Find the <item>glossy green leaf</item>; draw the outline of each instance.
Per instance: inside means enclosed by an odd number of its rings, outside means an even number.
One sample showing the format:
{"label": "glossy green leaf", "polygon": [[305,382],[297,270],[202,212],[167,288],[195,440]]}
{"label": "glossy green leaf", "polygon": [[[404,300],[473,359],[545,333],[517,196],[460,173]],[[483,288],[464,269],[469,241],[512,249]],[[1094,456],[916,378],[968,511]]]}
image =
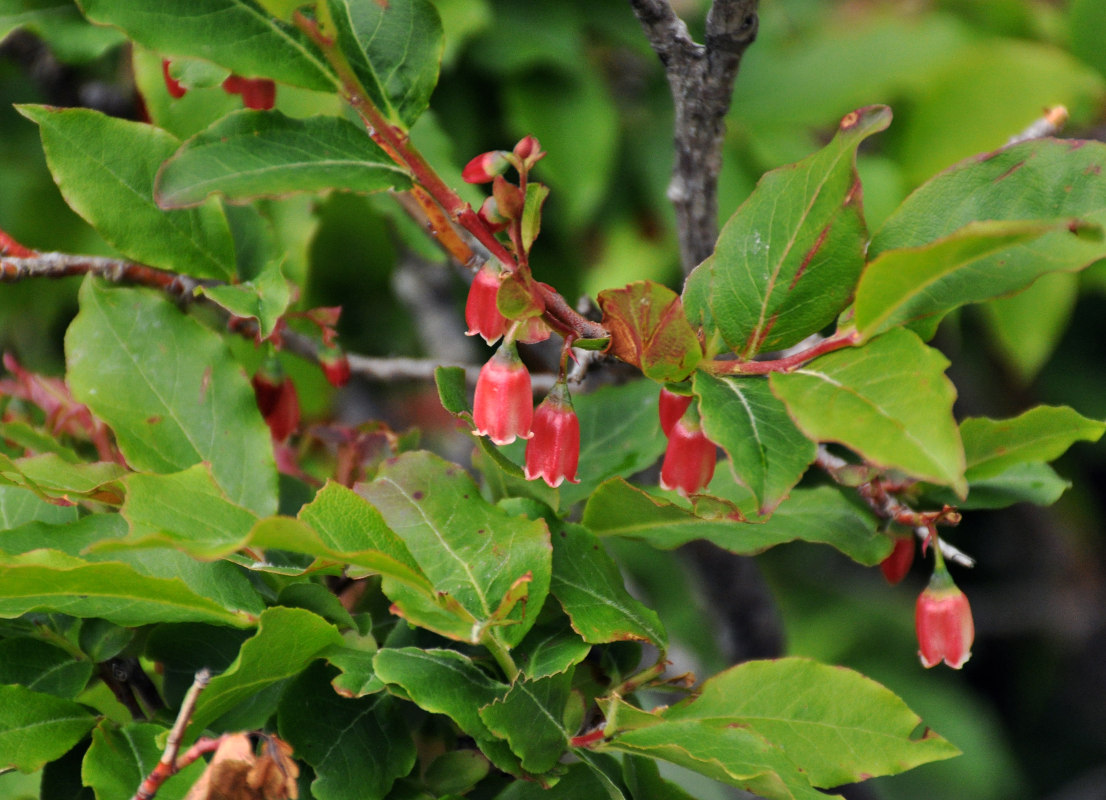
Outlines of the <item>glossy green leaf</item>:
{"label": "glossy green leaf", "polygon": [[888,553],[891,543],[877,531],[877,520],[863,508],[847,499],[833,487],[794,490],[789,498],[767,519],[744,522],[721,518],[704,519],[683,508],[646,493],[624,482],[615,480],[602,485],[585,508],[583,523],[600,536],[620,536],[641,539],[658,548],[671,549],[697,539],[703,539],[732,552],[751,555],[783,543],[800,540],[831,545],[862,564],[878,564]]}
{"label": "glossy green leaf", "polygon": [[0,684],[21,684],[31,690],[74,700],[86,686],[93,672],[93,664],[87,660],[76,660],[72,653],[39,639],[18,636],[0,640]]}
{"label": "glossy green leaf", "polygon": [[229,499],[260,515],[276,510],[276,471],[269,431],[258,412],[252,388],[220,337],[183,314],[158,295],[144,290],[108,288],[89,278],[80,289],[81,311],[67,330],[66,345],[70,386],[75,396],[111,427],[129,464],[135,469],[156,472],[175,472],[205,461]]}
{"label": "glossy green leaf", "polygon": [[960,751],[930,730],[918,737],[921,720],[895,693],[856,672],[799,658],[785,658],[772,661],[751,661],[722,672],[705,682],[698,697],[671,707],[661,715],[670,722],[696,721],[728,726],[745,726],[783,749],[815,787],[831,787],[878,775],[894,774],[927,762],[953,757]]}
{"label": "glossy green leaf", "polygon": [[565,730],[563,716],[570,696],[573,672],[569,671],[535,680],[517,680],[503,697],[480,709],[479,716],[494,734],[507,740],[513,752],[520,757],[523,768],[534,774],[545,773],[555,766],[566,749],[572,732]]}
{"label": "glossy green leaf", "polygon": [[[897,326],[919,323],[933,317],[939,318],[960,305],[1003,295],[1024,287],[1050,268],[1048,264],[1009,264],[994,257],[1015,247],[1027,245],[1048,234],[1063,231],[1073,237],[1078,234],[1068,229],[1078,223],[1070,220],[1009,220],[973,222],[947,236],[920,247],[885,250],[867,265],[857,288],[855,304],[855,326],[864,338],[870,338]],[[1090,238],[1101,238],[1101,230],[1097,226],[1084,234]]]}
{"label": "glossy green leaf", "polygon": [[1049,465],[1039,462],[1027,462],[1009,466],[997,475],[969,481],[969,492],[967,498],[962,500],[946,489],[928,486],[924,494],[925,501],[934,505],[949,504],[964,510],[1005,508],[1017,503],[1026,502],[1041,506],[1049,506],[1056,502],[1064,492],[1071,488],[1071,482],[1060,477]]}
{"label": "glossy green leaf", "polygon": [[173,136],[153,126],[109,117],[94,110],[20,106],[20,113],[40,126],[44,149],[52,173],[68,204],[100,233],[107,242],[135,261],[200,277],[229,278],[235,275],[235,257],[229,229],[221,208],[213,204],[194,209],[165,212],[156,205],[153,193],[155,176],[160,164],[174,153],[180,144]]}
{"label": "glossy green leaf", "polygon": [[202,731],[240,703],[266,688],[297,675],[328,648],[343,645],[343,639],[335,627],[318,616],[303,609],[273,607],[261,614],[256,635],[244,642],[235,661],[222,673],[212,679],[197,703],[191,730]]}
{"label": "glossy green leaf", "polygon": [[816,456],[816,445],[796,428],[783,404],[771,393],[767,379],[760,377],[717,377],[699,371],[695,376],[694,389],[699,398],[699,407],[703,428],[709,439],[722,447],[730,457],[730,465],[737,480],[749,488],[757,499],[762,513],[768,513],[776,508],[802,476]]}
{"label": "glossy green leaf", "polygon": [[385,682],[376,674],[373,662],[376,650],[359,647],[347,647],[328,650],[325,656],[328,662],[339,669],[341,673],[333,678],[332,683],[335,692],[344,697],[357,698],[385,690]]}
{"label": "glossy green leaf", "polygon": [[876,466],[896,469],[916,478],[950,486],[961,495],[966,493],[964,452],[952,413],[955,389],[942,372],[949,363],[939,351],[925,346],[916,335],[904,329],[895,329],[859,348],[851,348],[827,354],[792,372],[773,374],[770,379],[773,392],[783,401],[799,428],[814,441],[842,443]]}
{"label": "glossy green leaf", "polygon": [[831,322],[849,301],[863,264],[867,234],[861,209],[861,191],[855,168],[855,153],[862,140],[890,125],[890,109],[874,105],[846,115],[832,143],[799,163],[769,172],[722,229],[714,253],[688,276],[683,295],[684,305],[692,325],[704,328],[709,353],[722,344],[745,359],[761,351],[788,348]]}
{"label": "glossy green leaf", "polygon": [[649,281],[639,281],[620,289],[600,292],[598,302],[604,313],[603,322],[611,332],[610,353],[641,370],[646,377],[658,381],[681,381],[692,372],[702,356],[699,340],[688,319],[679,296],[665,286]]}
{"label": "glossy green leaf", "polygon": [[323,116],[295,120],[276,111],[242,110],[220,119],[209,128],[185,142],[162,167],[157,177],[155,197],[162,208],[179,208],[200,205],[212,194],[222,194],[229,202],[242,203],[263,197],[279,197],[302,192],[320,192],[332,189],[368,193],[394,188],[405,189],[411,185],[408,176],[373,142],[366,131],[343,118]]}
{"label": "glossy green leaf", "polygon": [[153,546],[179,546],[190,554],[204,558],[216,558],[235,551],[257,519],[256,515],[229,500],[213,479],[208,464],[200,463],[182,472],[165,475],[133,473],[126,478],[127,496],[121,512],[129,524],[130,533],[126,539],[112,541],[107,550],[143,543]]}
{"label": "glossy green leaf", "polygon": [[371,101],[392,121],[404,127],[410,127],[426,108],[436,84],[444,45],[440,19],[434,5],[427,0],[390,0],[386,4],[373,0],[325,0],[336,29],[336,41]]}
{"label": "glossy green leaf", "polygon": [[[543,521],[514,517],[482,500],[476,484],[461,468],[427,452],[410,452],[384,464],[375,481],[358,486],[358,492],[378,510],[391,529],[405,542],[414,559],[441,597],[457,604],[461,613],[426,619],[423,598],[386,579],[385,590],[404,616],[450,637],[475,642],[492,632],[508,644],[518,643],[533,624],[548,592],[551,556],[548,530]],[[528,599],[501,622],[496,619],[497,609],[508,592],[520,581],[528,582]],[[492,623],[503,626],[496,631],[487,630]]]}
{"label": "glossy green leaf", "polygon": [[60,757],[85,736],[96,723],[96,718],[87,708],[72,701],[51,695],[33,691],[23,685],[0,685],[0,769],[14,768],[26,773],[40,769],[47,763]]}
{"label": "glossy green leaf", "polygon": [[381,649],[373,659],[378,678],[389,684],[399,686],[415,705],[433,713],[443,714],[453,719],[464,732],[478,740],[490,738],[491,734],[477,710],[504,696],[510,687],[493,679],[466,656],[451,650],[433,649],[427,650],[411,647]]}
{"label": "glossy green leaf", "polygon": [[527,185],[525,201],[521,221],[521,238],[524,251],[528,252],[539,234],[541,227],[541,217],[543,204],[550,191],[544,184],[534,182]]}
{"label": "glossy green leaf", "polygon": [[969,418],[961,422],[960,429],[964,444],[967,467],[966,475],[969,481],[981,480],[999,475],[1014,465],[1029,462],[1045,462],[1055,460],[1077,441],[1097,442],[1106,430],[1106,423],[1084,417],[1069,407],[1038,406],[1014,418],[997,420],[979,417]]}
{"label": "glossy green leaf", "polygon": [[126,0],[80,0],[80,5],[88,18],[95,22],[113,25],[123,29],[129,37],[147,47],[169,56],[190,56],[207,59],[245,77],[264,77],[306,88],[325,91],[336,89],[337,83],[323,57],[300,31],[274,19],[249,0],[162,0],[155,4],[135,3]]}
{"label": "glossy green leaf", "polygon": [[636,640],[650,642],[663,654],[667,648],[667,635],[658,615],[628,593],[617,565],[607,553],[595,535],[582,526],[563,523],[553,532],[553,575],[551,590],[571,619],[573,628],[587,643],[596,644],[627,640]]}
{"label": "glossy green leaf", "polygon": [[[134,722],[121,725],[109,720],[104,720],[92,731],[92,743],[83,759],[81,773],[83,782],[95,791],[97,800],[114,800],[133,796],[142,782],[156,767],[161,756],[167,729],[160,725],[143,722]],[[156,795],[162,800],[180,800],[205,769],[206,764],[201,758],[167,781]]]}
{"label": "glossy green leaf", "polygon": [[[886,251],[927,246],[978,220],[1030,220],[1076,218],[1099,225],[1106,225],[1106,189],[1099,175],[1106,166],[1106,143],[1040,139],[1017,144],[963,162],[941,173],[920,187],[889,217],[870,245],[868,258],[875,259]],[[1042,273],[1076,271],[1106,256],[1106,241],[1088,236],[1075,236],[1065,228],[991,254],[974,265],[974,272],[989,279],[963,282],[963,303],[975,302],[1022,288]],[[1005,288],[994,290],[1000,282]]]}
{"label": "glossy green leaf", "polygon": [[54,550],[37,550],[21,555],[4,557],[0,563],[0,617],[13,618],[32,611],[54,611],[80,617],[100,617],[123,626],[135,626],[157,622],[196,621],[240,627],[252,624],[247,614],[230,612],[220,604],[194,591],[178,578],[149,577],[127,563],[90,563]]}
{"label": "glossy green leaf", "polygon": [[344,698],[335,693],[329,683],[333,672],[320,663],[306,671],[292,683],[281,702],[278,722],[280,735],[293,746],[296,757],[311,765],[316,776],[311,785],[311,795],[318,800],[384,800],[396,779],[409,773],[416,762],[416,751],[409,726],[396,699],[384,693],[357,699]]}

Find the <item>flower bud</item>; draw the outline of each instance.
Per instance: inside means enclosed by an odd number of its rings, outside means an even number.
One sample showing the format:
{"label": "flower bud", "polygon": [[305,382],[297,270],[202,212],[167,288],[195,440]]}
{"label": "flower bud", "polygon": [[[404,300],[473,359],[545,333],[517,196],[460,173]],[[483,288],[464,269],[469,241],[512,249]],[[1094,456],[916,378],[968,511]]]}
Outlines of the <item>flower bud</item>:
{"label": "flower bud", "polygon": [[179,99],[185,95],[187,91],[185,87],[170,75],[170,61],[167,59],[162,59],[162,67],[163,77],[170,96],[175,99]]}
{"label": "flower bud", "polygon": [[662,387],[659,400],[658,408],[661,428],[666,437],[678,420],[684,415],[693,399],[692,395],[681,395],[670,391],[666,388]]}
{"label": "flower bud", "polygon": [[473,414],[477,434],[487,436],[495,443],[500,445],[512,443],[516,437],[530,438],[533,413],[531,380],[528,372],[519,358],[513,341],[503,344],[481,370],[476,385]]}
{"label": "flower bud", "polygon": [[513,220],[521,218],[525,202],[525,196],[518,186],[509,182],[501,176],[495,176],[492,189],[499,213],[504,219]]}
{"label": "flower bud", "polygon": [[660,476],[660,487],[667,490],[675,490],[686,497],[699,491],[708,485],[714,473],[716,458],[716,445],[708,439],[702,431],[697,412],[691,407],[671,428]]}
{"label": "flower bud", "polygon": [[320,349],[319,358],[319,363],[327,380],[333,387],[340,388],[348,383],[351,373],[350,365],[347,356],[339,346],[335,345]]}
{"label": "flower bud", "polygon": [[919,644],[919,656],[924,667],[930,668],[943,661],[952,668],[959,669],[971,656],[970,650],[974,637],[974,626],[968,598],[955,586],[944,567],[939,567],[925,591],[918,597],[915,613],[916,632]]}
{"label": "flower bud", "polygon": [[462,178],[465,182],[475,184],[490,182],[498,175],[505,171],[510,163],[506,160],[507,152],[496,150],[483,153],[471,159],[462,170]]}
{"label": "flower bud", "polygon": [[275,440],[283,441],[299,426],[300,412],[296,391],[292,381],[281,374],[279,363],[275,362],[264,365],[256,372],[251,381],[253,386],[258,407]]}
{"label": "flower bud", "polygon": [[901,581],[909,571],[914,558],[915,546],[913,535],[904,537],[896,537],[892,551],[880,564],[880,568],[885,578],[890,585],[895,585]]}
{"label": "flower bud", "polygon": [[545,152],[541,150],[540,144],[537,138],[531,135],[527,135],[516,144],[513,150],[514,156],[522,162],[527,169],[533,166],[538,161],[545,156]]}
{"label": "flower bud", "polygon": [[497,305],[497,297],[500,284],[498,273],[489,263],[485,263],[475,275],[466,300],[465,317],[468,328],[466,335],[480,335],[490,345],[503,336],[507,329],[507,320],[499,311]]}
{"label": "flower bud", "polygon": [[492,233],[497,233],[502,231],[509,227],[510,220],[503,217],[498,210],[498,206],[494,197],[490,196],[483,201],[480,208],[477,212],[478,217]]}

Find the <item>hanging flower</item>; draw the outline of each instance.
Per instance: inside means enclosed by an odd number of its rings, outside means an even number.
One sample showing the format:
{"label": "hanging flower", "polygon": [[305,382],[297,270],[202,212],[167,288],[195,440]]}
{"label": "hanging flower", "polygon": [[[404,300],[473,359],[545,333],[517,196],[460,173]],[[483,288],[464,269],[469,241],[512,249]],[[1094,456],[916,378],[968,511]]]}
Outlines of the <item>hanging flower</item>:
{"label": "hanging flower", "polygon": [[525,476],[529,481],[541,477],[550,487],[558,487],[566,478],[572,483],[578,483],[576,476],[580,447],[580,429],[578,419],[572,407],[570,397],[563,381],[559,381],[534,413],[532,429],[533,436],[527,443],[525,461]]}
{"label": "hanging flower", "polygon": [[687,410],[693,399],[692,395],[683,395],[672,392],[662,386],[658,406],[661,429],[666,436],[670,433],[671,429]]}
{"label": "hanging flower", "polygon": [[928,669],[943,661],[952,668],[959,669],[970,657],[970,651],[974,636],[974,625],[968,599],[954,584],[943,564],[939,563],[928,586],[918,598],[916,605],[915,621],[921,662]]}
{"label": "hanging flower", "polygon": [[914,557],[915,545],[913,536],[895,537],[893,551],[880,563],[880,568],[887,582],[892,585],[898,584],[910,570]]}
{"label": "hanging flower", "polygon": [[466,302],[465,317],[468,328],[466,335],[481,335],[489,345],[502,337],[507,330],[508,322],[497,307],[497,299],[500,283],[498,270],[486,262],[476,274],[470,287]]}
{"label": "hanging flower", "polygon": [[671,428],[660,476],[660,486],[667,490],[675,490],[686,497],[699,491],[707,486],[713,476],[716,460],[716,445],[707,438],[702,430],[697,410],[691,405],[685,413]]}
{"label": "hanging flower", "polygon": [[487,436],[495,443],[501,445],[511,443],[517,438],[530,438],[533,413],[531,380],[528,372],[519,358],[513,340],[503,344],[481,370],[476,385],[473,414],[477,434]]}

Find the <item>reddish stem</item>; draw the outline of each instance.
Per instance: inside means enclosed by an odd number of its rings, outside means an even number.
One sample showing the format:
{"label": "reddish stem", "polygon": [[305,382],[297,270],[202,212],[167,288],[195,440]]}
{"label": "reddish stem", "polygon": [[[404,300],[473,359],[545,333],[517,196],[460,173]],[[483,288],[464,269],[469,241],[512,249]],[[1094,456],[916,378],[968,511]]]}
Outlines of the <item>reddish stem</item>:
{"label": "reddish stem", "polygon": [[731,374],[736,375],[761,375],[776,372],[789,372],[817,357],[843,348],[857,345],[860,341],[860,336],[855,330],[845,334],[828,338],[810,348],[780,359],[759,361],[723,360],[711,360],[700,363],[699,368],[712,374],[721,375]]}

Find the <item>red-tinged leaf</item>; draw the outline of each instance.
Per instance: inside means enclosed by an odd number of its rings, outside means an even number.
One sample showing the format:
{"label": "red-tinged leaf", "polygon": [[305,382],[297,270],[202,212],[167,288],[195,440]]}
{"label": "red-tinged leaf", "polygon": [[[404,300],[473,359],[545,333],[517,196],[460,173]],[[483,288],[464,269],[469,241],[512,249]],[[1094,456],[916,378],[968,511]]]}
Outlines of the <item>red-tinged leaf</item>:
{"label": "red-tinged leaf", "polygon": [[604,314],[604,323],[612,333],[609,352],[626,362],[640,368],[645,376],[657,381],[679,381],[685,379],[695,368],[702,356],[699,341],[686,316],[679,296],[665,286],[649,281],[639,281],[620,289],[601,292],[598,299]]}

